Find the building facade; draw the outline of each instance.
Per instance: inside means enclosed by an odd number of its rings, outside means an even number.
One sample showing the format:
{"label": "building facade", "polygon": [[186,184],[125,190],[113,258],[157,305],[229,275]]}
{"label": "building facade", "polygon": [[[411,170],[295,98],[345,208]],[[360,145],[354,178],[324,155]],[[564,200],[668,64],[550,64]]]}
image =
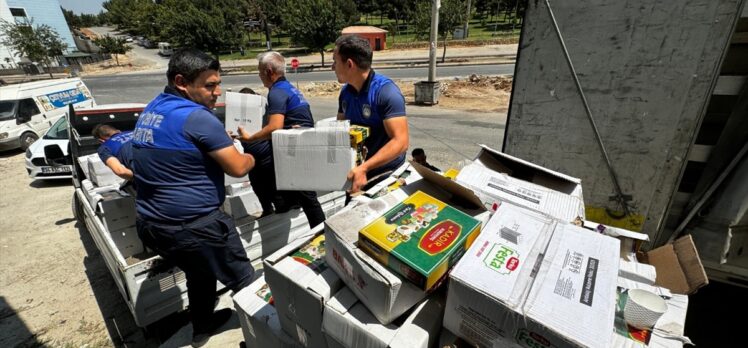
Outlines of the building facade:
{"label": "building facade", "polygon": [[[66,54],[76,50],[76,46],[60,6],[59,0],[0,0],[0,18],[5,21],[18,23],[31,22],[35,25],[47,25],[57,32],[62,41],[67,44],[67,49]],[[17,63],[21,61],[21,57],[17,56],[12,48],[4,46],[0,44],[0,64],[4,68],[8,68],[15,67]]]}

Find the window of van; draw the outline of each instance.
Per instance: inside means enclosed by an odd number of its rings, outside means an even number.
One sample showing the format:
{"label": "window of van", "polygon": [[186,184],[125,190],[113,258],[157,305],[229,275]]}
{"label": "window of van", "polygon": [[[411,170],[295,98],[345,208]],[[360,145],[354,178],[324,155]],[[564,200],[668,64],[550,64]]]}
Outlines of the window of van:
{"label": "window of van", "polygon": [[11,120],[15,118],[15,112],[17,101],[15,100],[6,100],[4,101],[0,101],[0,121]]}
{"label": "window of van", "polygon": [[40,113],[39,109],[33,99],[27,98],[25,99],[20,100],[19,107],[19,115],[24,116],[32,116]]}
{"label": "window of van", "polygon": [[56,122],[44,136],[44,139],[57,139],[61,140],[64,139],[68,139],[68,123],[65,117],[62,117]]}

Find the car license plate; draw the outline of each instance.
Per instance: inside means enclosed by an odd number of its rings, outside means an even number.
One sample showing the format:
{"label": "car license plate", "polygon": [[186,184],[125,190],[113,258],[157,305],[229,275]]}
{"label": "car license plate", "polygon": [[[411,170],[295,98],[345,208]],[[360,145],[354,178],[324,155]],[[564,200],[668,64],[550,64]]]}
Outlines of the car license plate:
{"label": "car license plate", "polygon": [[72,169],[71,166],[57,166],[53,167],[42,167],[41,169],[42,173],[49,174],[53,174],[57,173],[64,174],[68,174],[72,173]]}

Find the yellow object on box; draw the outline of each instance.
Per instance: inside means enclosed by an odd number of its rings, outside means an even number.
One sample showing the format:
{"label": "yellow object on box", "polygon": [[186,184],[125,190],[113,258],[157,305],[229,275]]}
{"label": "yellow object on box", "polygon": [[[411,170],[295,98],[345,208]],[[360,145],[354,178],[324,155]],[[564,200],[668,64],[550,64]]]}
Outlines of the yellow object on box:
{"label": "yellow object on box", "polygon": [[359,247],[380,262],[411,281],[425,291],[431,290],[447,273],[450,268],[458,261],[480,232],[480,222],[472,217],[439,200],[421,191],[417,191],[385,214],[361,230],[359,234]]}
{"label": "yellow object on box", "polygon": [[444,173],[444,177],[446,177],[454,181],[459,173],[459,170],[454,168],[451,168]]}
{"label": "yellow object on box", "polygon": [[369,127],[362,126],[356,125],[351,125],[350,130],[349,129],[351,147],[355,149],[357,154],[356,157],[356,166],[361,165],[365,160],[363,152],[364,147],[363,143],[365,139],[369,137]]}

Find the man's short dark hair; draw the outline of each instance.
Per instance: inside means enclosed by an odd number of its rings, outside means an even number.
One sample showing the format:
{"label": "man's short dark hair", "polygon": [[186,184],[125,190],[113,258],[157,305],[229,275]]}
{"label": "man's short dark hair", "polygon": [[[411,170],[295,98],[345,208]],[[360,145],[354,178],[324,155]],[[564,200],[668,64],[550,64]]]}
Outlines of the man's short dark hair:
{"label": "man's short dark hair", "polygon": [[175,51],[169,61],[167,73],[167,80],[169,85],[173,86],[176,75],[182,75],[188,83],[193,82],[202,72],[209,70],[220,71],[220,62],[208,54],[193,48],[184,48]]}
{"label": "man's short dark hair", "polygon": [[253,88],[247,87],[243,87],[239,92],[239,93],[246,94],[258,95],[259,94],[252,89]]}
{"label": "man's short dark hair", "polygon": [[361,70],[368,70],[371,66],[373,53],[369,41],[357,35],[346,35],[338,38],[335,43],[338,53],[343,60],[351,59]]}
{"label": "man's short dark hair", "polygon": [[101,139],[104,137],[110,137],[115,134],[120,132],[118,129],[110,125],[106,124],[97,124],[92,130],[92,136],[97,139]]}
{"label": "man's short dark hair", "polygon": [[416,148],[412,150],[411,155],[413,157],[421,155],[425,155],[425,151],[421,148]]}

